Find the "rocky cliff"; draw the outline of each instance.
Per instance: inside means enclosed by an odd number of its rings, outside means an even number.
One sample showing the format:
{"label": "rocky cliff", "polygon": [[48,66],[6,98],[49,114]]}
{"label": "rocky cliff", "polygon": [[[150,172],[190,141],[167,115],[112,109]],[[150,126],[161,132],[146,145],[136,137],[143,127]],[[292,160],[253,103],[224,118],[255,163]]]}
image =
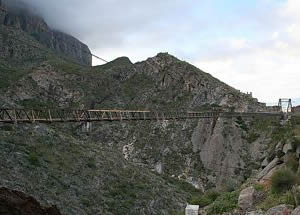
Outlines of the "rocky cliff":
{"label": "rocky cliff", "polygon": [[[18,1],[0,0],[0,7],[6,10],[0,10],[0,22],[1,28],[6,27],[17,32],[21,31],[25,32],[31,36],[44,46],[50,49],[54,50],[58,53],[71,58],[77,62],[81,64],[88,65],[92,65],[92,57],[89,48],[84,44],[75,38],[67,34],[51,29],[41,17],[37,15],[26,5]],[[1,45],[2,49],[8,50],[3,54],[12,58],[16,57],[17,53],[20,51],[18,46],[7,46],[10,44],[2,41]],[[22,40],[27,40],[19,35],[17,39]]]}
{"label": "rocky cliff", "polygon": [[[3,174],[0,180],[2,186],[23,191],[36,197],[44,203],[50,202],[67,214],[94,214],[99,211],[103,214],[171,214],[176,211],[183,210],[184,206],[193,196],[210,189],[222,190],[237,187],[247,179],[254,169],[259,167],[259,161],[263,156],[266,143],[263,135],[253,138],[250,130],[252,119],[209,119],[203,120],[139,122],[93,123],[89,133],[82,132],[84,125],[79,123],[60,125],[29,125],[13,127],[3,125],[1,129],[2,167]],[[6,74],[6,81],[0,89],[1,107],[50,108],[92,108],[147,109],[167,111],[205,110],[218,107],[234,110],[245,111],[262,110],[264,106],[251,97],[236,90],[195,67],[166,53],[161,53],[156,56],[133,65],[128,58],[123,57],[104,65],[90,68],[70,63],[58,58],[51,58],[22,71],[16,71],[11,68],[2,68],[2,74]],[[66,200],[75,207],[66,206]],[[36,174],[44,176],[35,178]],[[35,189],[31,185],[33,180]]]}
{"label": "rocky cliff", "polygon": [[[268,150],[277,142],[272,140],[273,123],[278,126],[279,119],[239,118],[223,119],[225,118],[178,121],[172,121],[92,123],[90,131],[86,132],[84,123],[44,124],[18,124],[12,125],[0,124],[0,186],[21,191],[35,198],[45,206],[56,205],[63,214],[175,214],[182,211],[187,203],[192,203],[205,192],[212,189],[220,192],[231,191],[238,188],[261,167],[262,161],[274,159],[274,150]],[[180,60],[167,53],[161,53],[144,61],[133,64],[127,57],[122,57],[103,65],[91,68],[73,63],[52,51],[55,43],[48,40],[43,34],[53,33],[41,19],[34,16],[25,18],[15,11],[10,15],[5,13],[3,20],[6,25],[0,29],[0,54],[0,108],[59,108],[114,109],[140,109],[166,111],[210,110],[214,108],[220,108],[230,111],[257,111],[265,109],[265,105],[260,103],[250,95],[242,93],[190,64]],[[30,40],[34,47],[28,47],[13,38]],[[62,35],[57,37],[57,44],[67,43]],[[227,194],[230,198],[238,196],[236,192]],[[50,43],[45,46],[44,39]],[[228,208],[236,207],[235,203]]]}

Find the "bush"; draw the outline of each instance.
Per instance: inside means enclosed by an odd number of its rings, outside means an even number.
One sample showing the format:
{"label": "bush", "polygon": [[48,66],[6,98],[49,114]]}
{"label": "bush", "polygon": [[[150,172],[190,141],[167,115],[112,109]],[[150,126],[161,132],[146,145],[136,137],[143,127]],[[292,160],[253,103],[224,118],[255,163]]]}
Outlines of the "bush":
{"label": "bush", "polygon": [[291,145],[292,143],[293,151],[296,151],[298,146],[300,145],[300,140],[295,137],[292,139]]}
{"label": "bush", "polygon": [[236,190],[240,185],[241,184],[237,184],[239,183],[233,179],[228,179],[224,187],[224,191],[227,192],[232,192]]}
{"label": "bush", "polygon": [[247,141],[248,143],[252,143],[256,141],[260,136],[260,135],[254,132],[250,132],[247,137]]}
{"label": "bush", "polygon": [[39,155],[35,152],[31,152],[28,156],[27,158],[30,164],[37,166],[39,165]]}
{"label": "bush", "polygon": [[209,191],[200,196],[194,196],[190,202],[190,204],[195,205],[199,205],[200,207],[204,207],[214,202],[220,194],[216,191],[214,190],[210,190],[212,191]]}
{"label": "bush", "polygon": [[210,215],[216,214],[220,214],[225,212],[229,212],[236,208],[237,206],[239,194],[239,192],[235,191],[235,192],[228,193],[230,192],[224,193],[216,199],[214,203],[208,208],[208,214],[212,214]]}
{"label": "bush", "polygon": [[277,205],[286,204],[293,205],[295,204],[294,199],[294,198],[291,192],[287,192],[283,194],[269,194],[265,200],[257,207],[260,209],[267,210]]}
{"label": "bush", "polygon": [[271,178],[271,189],[273,193],[281,193],[289,190],[293,187],[292,186],[296,184],[297,178],[294,172],[291,170],[287,168],[283,168],[285,169],[281,169],[274,173],[272,177]]}
{"label": "bush", "polygon": [[96,169],[96,160],[94,158],[90,158],[87,163],[87,166],[92,169]]}
{"label": "bush", "polygon": [[256,191],[264,191],[265,188],[263,184],[254,184],[253,186]]}
{"label": "bush", "polygon": [[247,125],[244,120],[243,120],[241,116],[239,116],[237,117],[235,122],[239,125],[239,127],[245,131],[248,131],[249,129]]}
{"label": "bush", "polygon": [[286,163],[287,167],[293,171],[293,172],[297,172],[299,163],[298,162],[298,161],[295,156],[296,155],[291,155],[288,159]]}

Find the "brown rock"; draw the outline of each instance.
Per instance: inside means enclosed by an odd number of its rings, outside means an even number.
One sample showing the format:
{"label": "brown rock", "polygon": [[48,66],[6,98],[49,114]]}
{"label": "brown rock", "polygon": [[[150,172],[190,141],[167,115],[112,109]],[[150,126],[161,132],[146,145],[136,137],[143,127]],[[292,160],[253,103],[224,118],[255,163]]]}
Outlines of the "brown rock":
{"label": "brown rock", "polygon": [[245,211],[250,209],[254,207],[253,206],[255,196],[255,191],[254,187],[250,186],[252,187],[245,188],[247,189],[242,190],[239,196],[238,202],[238,206],[243,210]]}

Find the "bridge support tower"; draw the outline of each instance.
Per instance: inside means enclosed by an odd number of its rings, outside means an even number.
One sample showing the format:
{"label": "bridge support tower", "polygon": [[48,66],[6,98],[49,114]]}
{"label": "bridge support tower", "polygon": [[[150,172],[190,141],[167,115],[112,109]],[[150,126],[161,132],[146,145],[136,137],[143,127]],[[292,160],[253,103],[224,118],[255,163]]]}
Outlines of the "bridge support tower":
{"label": "bridge support tower", "polygon": [[288,113],[292,112],[292,101],[291,99],[281,98],[280,97],[278,104],[279,107],[282,112]]}

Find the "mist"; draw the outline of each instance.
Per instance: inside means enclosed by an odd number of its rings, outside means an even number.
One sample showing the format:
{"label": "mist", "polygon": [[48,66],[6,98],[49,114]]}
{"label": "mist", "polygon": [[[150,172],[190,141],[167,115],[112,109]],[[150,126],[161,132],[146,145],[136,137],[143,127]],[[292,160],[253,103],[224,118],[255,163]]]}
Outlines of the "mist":
{"label": "mist", "polygon": [[163,37],[171,36],[166,29],[171,21],[178,23],[181,19],[179,15],[176,19],[175,13],[180,12],[180,8],[184,8],[184,2],[177,0],[169,0],[163,1],[159,0],[147,1],[133,0],[129,1],[111,0],[91,0],[87,1],[77,0],[53,0],[49,1],[33,0],[20,0],[35,9],[45,20],[50,27],[57,30],[73,35],[89,45],[93,49],[97,49],[119,47],[133,37],[142,38],[145,36],[152,38],[154,42]]}

